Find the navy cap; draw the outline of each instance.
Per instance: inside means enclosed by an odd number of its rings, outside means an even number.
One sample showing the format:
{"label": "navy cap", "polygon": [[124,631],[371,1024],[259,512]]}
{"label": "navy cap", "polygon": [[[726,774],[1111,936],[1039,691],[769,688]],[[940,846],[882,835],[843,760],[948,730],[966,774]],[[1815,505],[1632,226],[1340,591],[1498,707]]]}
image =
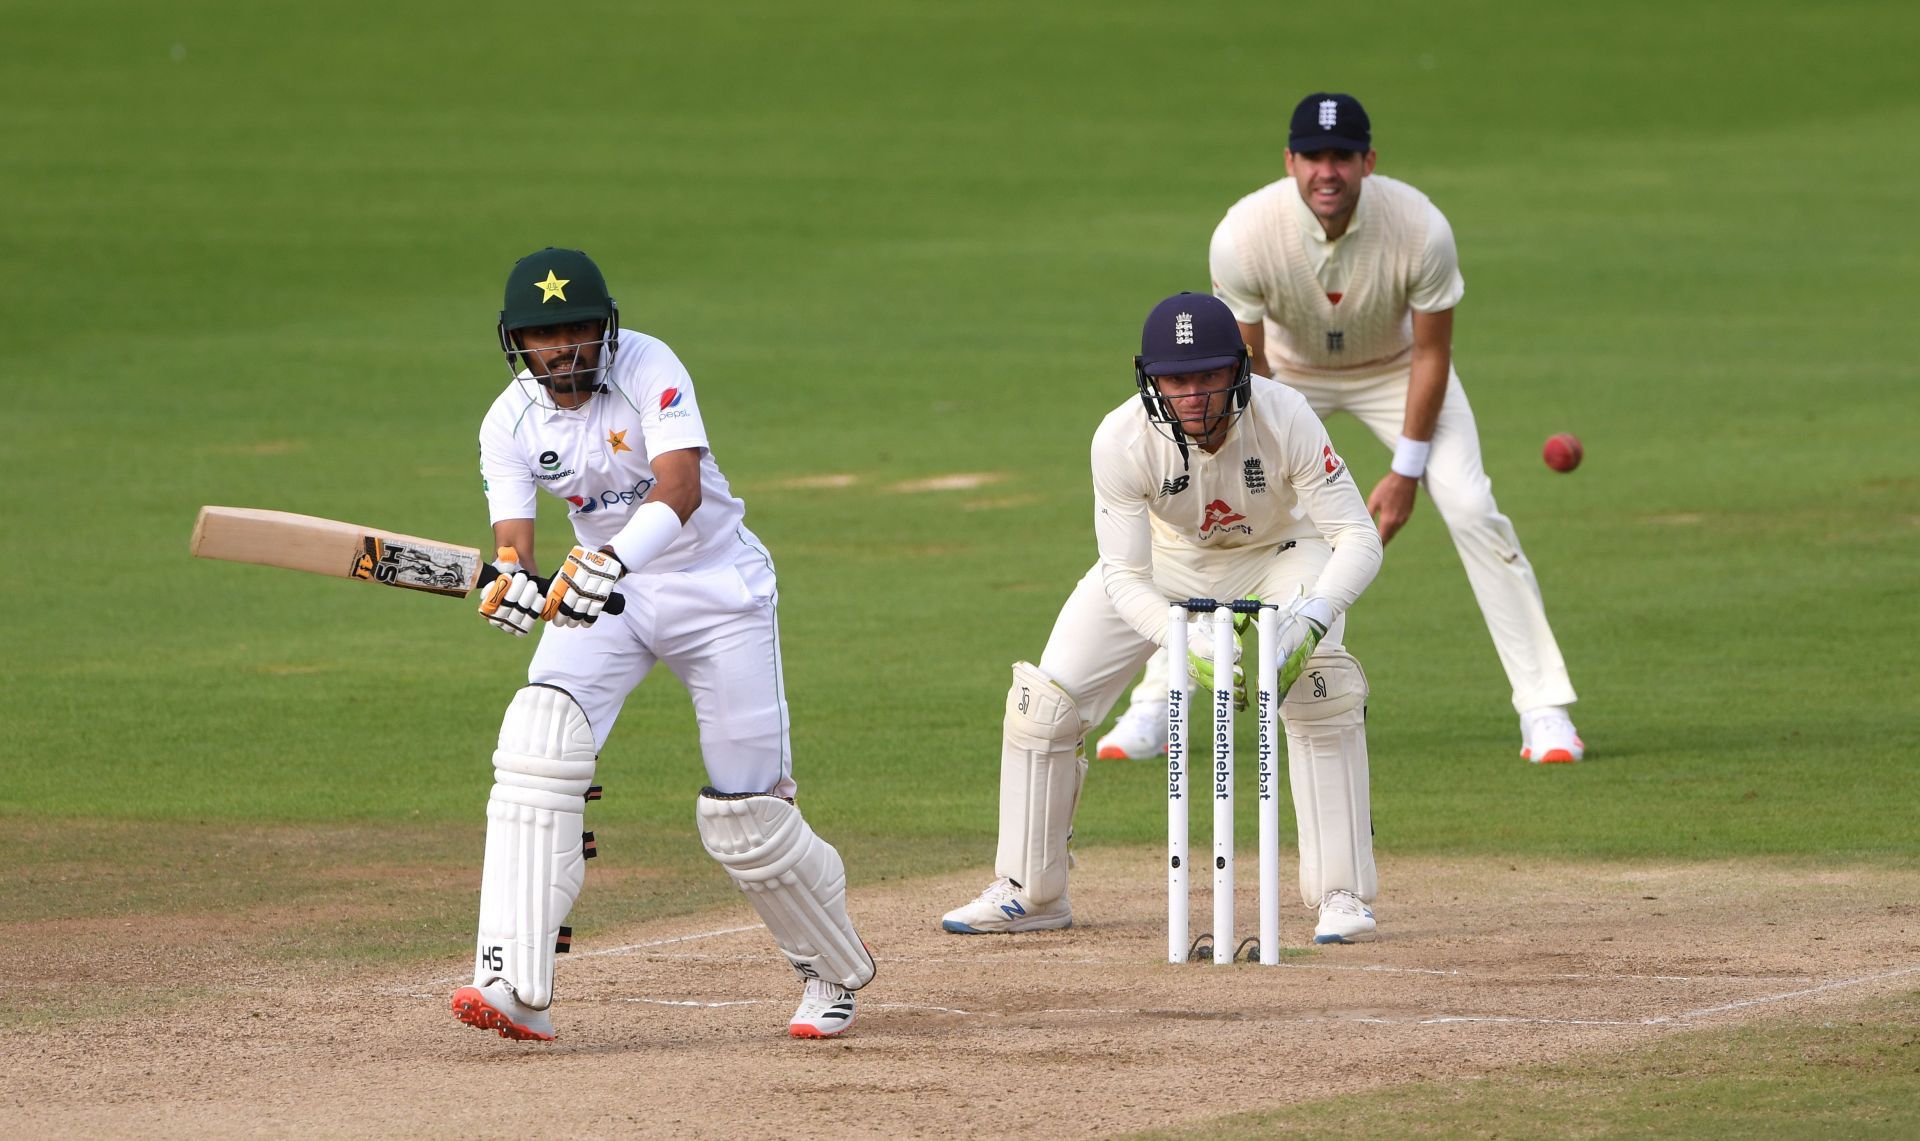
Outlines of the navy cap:
{"label": "navy cap", "polygon": [[1181,292],[1159,303],[1150,313],[1143,328],[1139,365],[1142,375],[1155,376],[1204,372],[1238,364],[1246,354],[1245,343],[1233,313],[1224,302],[1208,294]]}
{"label": "navy cap", "polygon": [[1298,154],[1327,150],[1365,152],[1372,149],[1369,116],[1356,98],[1346,94],[1319,92],[1308,96],[1295,107],[1290,124],[1288,149]]}

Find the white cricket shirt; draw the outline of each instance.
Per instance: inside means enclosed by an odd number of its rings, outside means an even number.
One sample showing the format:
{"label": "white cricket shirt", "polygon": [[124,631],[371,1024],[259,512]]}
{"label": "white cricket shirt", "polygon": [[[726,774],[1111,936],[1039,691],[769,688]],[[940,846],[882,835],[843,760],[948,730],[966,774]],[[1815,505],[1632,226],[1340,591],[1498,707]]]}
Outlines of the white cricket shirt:
{"label": "white cricket shirt", "polygon": [[1342,236],[1330,241],[1290,177],[1261,188],[1234,204],[1214,230],[1208,254],[1215,292],[1244,324],[1264,324],[1269,366],[1322,371],[1363,370],[1390,362],[1412,348],[1411,312],[1436,313],[1455,307],[1465,293],[1453,235],[1445,216],[1417,189],[1381,174],[1364,178],[1354,215]]}
{"label": "white cricket shirt", "polygon": [[1306,400],[1286,385],[1253,376],[1249,406],[1237,417],[1220,449],[1211,455],[1189,443],[1186,456],[1151,423],[1138,396],[1108,414],[1094,435],[1092,453],[1096,533],[1103,579],[1118,612],[1144,637],[1163,643],[1169,599],[1154,585],[1155,561],[1172,560],[1205,579],[1210,564],[1225,564],[1252,548],[1275,548],[1305,538],[1324,540],[1334,551],[1309,594],[1328,600],[1338,614],[1346,611],[1378,573],[1383,546],[1356,484]]}
{"label": "white cricket shirt", "polygon": [[732,559],[743,545],[765,551],[744,524],[744,503],[733,494],[711,453],[688,371],[664,341],[623,328],[606,388],[575,410],[544,407],[529,394],[534,382],[525,370],[496,398],[483,420],[479,437],[481,470],[492,522],[535,518],[535,490],[543,490],[571,504],[570,518],[578,543],[591,551],[617,534],[656,483],[649,458],[675,450],[699,448],[702,502],[671,545],[641,570],[648,573],[686,570],[721,554]]}

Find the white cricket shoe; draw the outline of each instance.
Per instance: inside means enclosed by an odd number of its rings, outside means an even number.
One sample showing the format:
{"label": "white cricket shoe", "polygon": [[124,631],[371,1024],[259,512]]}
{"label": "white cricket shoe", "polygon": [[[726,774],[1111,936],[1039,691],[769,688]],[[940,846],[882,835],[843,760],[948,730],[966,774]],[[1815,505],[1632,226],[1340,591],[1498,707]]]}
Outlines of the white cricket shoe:
{"label": "white cricket shoe", "polygon": [[1145,760],[1164,754],[1166,749],[1166,708],[1164,702],[1132,705],[1115,723],[1111,730],[1096,742],[1096,758],[1106,760]]}
{"label": "white cricket shoe", "polygon": [[946,932],[960,934],[996,934],[1068,928],[1072,922],[1070,902],[1066,894],[1046,904],[1034,904],[1025,896],[1023,888],[1013,879],[1002,877],[994,881],[973,901],[944,915],[941,926]]}
{"label": "white cricket shoe", "polygon": [[1530,711],[1522,716],[1523,746],[1520,756],[1534,763],[1571,763],[1580,761],[1584,755],[1584,745],[1563,707],[1545,707]]}
{"label": "white cricket shoe", "polygon": [[1335,890],[1326,894],[1319,911],[1319,921],[1315,929],[1314,940],[1315,944],[1343,944],[1374,941],[1377,933],[1377,924],[1371,909],[1352,893],[1344,890]]}
{"label": "white cricket shoe", "polygon": [[548,1010],[530,1008],[520,1003],[510,985],[503,980],[495,980],[483,986],[471,985],[455,990],[451,1000],[452,1012],[461,1022],[479,1029],[497,1031],[502,1038],[527,1041],[553,1041],[555,1034]]}
{"label": "white cricket shoe", "polygon": [[811,979],[806,982],[802,998],[789,1024],[789,1035],[798,1038],[831,1038],[843,1033],[855,1019],[855,995],[853,991],[827,980]]}

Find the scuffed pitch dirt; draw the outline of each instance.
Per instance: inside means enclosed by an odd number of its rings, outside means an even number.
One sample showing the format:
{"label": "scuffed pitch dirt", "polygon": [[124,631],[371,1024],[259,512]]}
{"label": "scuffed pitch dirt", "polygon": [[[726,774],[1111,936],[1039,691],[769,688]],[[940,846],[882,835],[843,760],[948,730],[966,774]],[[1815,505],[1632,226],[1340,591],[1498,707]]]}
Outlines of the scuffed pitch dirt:
{"label": "scuffed pitch dirt", "polygon": [[[985,871],[855,893],[854,912],[882,965],[852,1033],[836,1042],[792,1041],[783,1030],[798,988],[746,908],[581,934],[560,967],[557,1043],[517,1044],[455,1024],[445,1006],[465,949],[433,967],[371,979],[331,978],[248,954],[242,920],[149,926],[99,920],[3,929],[0,984],[43,1014],[7,1018],[0,1115],[10,1136],[702,1136],[1103,1136],[1413,1079],[1463,1077],[1764,1015],[1816,1016],[1920,981],[1920,874],[1874,869],[1808,872],[1739,864],[1670,867],[1383,861],[1382,941],[1307,951],[1308,913],[1289,906],[1281,967],[1166,965],[1164,884],[1155,850],[1085,853],[1073,887],[1077,924],[1071,931],[998,938],[942,935],[935,918],[982,886]],[[1252,933],[1252,884],[1242,881],[1241,930]],[[1195,931],[1208,921],[1205,884],[1195,886]]]}

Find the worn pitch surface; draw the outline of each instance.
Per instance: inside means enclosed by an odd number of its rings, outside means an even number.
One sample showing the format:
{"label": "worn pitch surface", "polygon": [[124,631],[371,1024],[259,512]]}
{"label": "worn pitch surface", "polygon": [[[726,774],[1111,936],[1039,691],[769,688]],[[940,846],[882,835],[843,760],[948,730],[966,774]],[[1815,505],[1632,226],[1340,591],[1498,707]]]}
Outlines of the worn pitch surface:
{"label": "worn pitch surface", "polygon": [[[746,907],[580,935],[560,969],[555,1044],[517,1044],[455,1024],[445,1005],[463,964],[457,948],[441,963],[365,980],[327,976],[249,955],[245,918],[136,928],[111,920],[67,921],[0,940],[0,969],[15,997],[30,1003],[57,991],[89,1012],[30,1020],[7,1029],[6,1115],[41,1132],[103,1136],[324,1134],[733,1136],[819,1130],[853,1136],[1104,1135],[1411,1080],[1464,1077],[1771,1015],[1816,1017],[1920,980],[1920,918],[1899,900],[1920,897],[1915,873],[1853,868],[1822,871],[1737,864],[1642,866],[1387,861],[1380,943],[1305,951],[1306,911],[1287,913],[1288,956],[1279,968],[1164,964],[1164,891],[1155,851],[1104,848],[1085,855],[1075,881],[1073,930],[1013,937],[952,937],[937,930],[936,914],[972,895],[984,875],[954,876],[856,893],[855,913],[882,964],[853,1031],[836,1042],[792,1041],[782,1031],[798,989]],[[1252,885],[1241,887],[1242,930],[1253,921]],[[1196,930],[1207,903],[1196,891]]]}

